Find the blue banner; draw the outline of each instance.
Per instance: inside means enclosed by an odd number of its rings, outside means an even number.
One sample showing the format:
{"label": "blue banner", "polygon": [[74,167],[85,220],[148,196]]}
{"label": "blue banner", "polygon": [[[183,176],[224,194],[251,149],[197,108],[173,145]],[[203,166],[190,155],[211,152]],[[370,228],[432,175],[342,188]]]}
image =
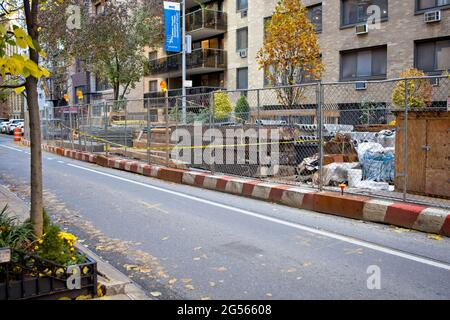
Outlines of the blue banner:
{"label": "blue banner", "polygon": [[174,2],[168,2],[164,1],[164,6],[165,28],[165,50],[168,52],[181,52],[181,47],[180,24],[180,3]]}

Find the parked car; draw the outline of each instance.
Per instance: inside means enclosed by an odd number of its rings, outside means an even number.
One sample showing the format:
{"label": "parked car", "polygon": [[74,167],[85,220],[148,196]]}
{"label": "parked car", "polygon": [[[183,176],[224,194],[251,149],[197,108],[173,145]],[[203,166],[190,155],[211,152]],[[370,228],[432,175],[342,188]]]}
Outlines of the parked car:
{"label": "parked car", "polygon": [[6,129],[9,122],[9,120],[5,120],[7,121],[1,121],[0,124],[0,132],[2,133],[6,133]]}
{"label": "parked car", "polygon": [[24,122],[24,120],[22,119],[12,119],[7,126],[7,128],[6,133],[12,135],[14,132],[14,130],[19,124]]}

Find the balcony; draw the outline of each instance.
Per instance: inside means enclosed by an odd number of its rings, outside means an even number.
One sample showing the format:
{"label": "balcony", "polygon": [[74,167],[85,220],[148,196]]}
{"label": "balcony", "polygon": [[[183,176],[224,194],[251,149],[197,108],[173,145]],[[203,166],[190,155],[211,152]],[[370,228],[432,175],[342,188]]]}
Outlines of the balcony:
{"label": "balcony", "polygon": [[[198,87],[186,88],[186,96],[188,96],[206,94],[216,91],[221,90],[223,90],[223,88],[216,87],[200,86]],[[154,92],[150,92],[144,93],[144,99],[149,99],[162,98],[166,97],[164,93],[160,91],[156,91]],[[181,88],[179,89],[169,89],[168,92],[168,96],[171,97],[177,97],[182,96],[182,90]]]}
{"label": "balcony", "polygon": [[[201,87],[186,88],[186,99],[191,107],[196,106],[203,105],[208,105],[210,100],[210,93],[220,90],[223,90],[223,88],[213,87],[199,86]],[[144,105],[146,109],[149,104],[153,107],[164,107],[166,104],[166,100],[164,92],[148,92],[144,94]],[[180,106],[181,100],[178,98],[182,96],[182,89],[173,89],[168,91],[169,103],[169,107],[172,107],[176,105]]]}
{"label": "balcony", "polygon": [[227,28],[227,16],[225,12],[206,9],[200,9],[186,15],[186,29],[187,33],[191,35],[193,40],[197,40],[199,39],[213,37],[219,34],[225,33]]}
{"label": "balcony", "polygon": [[[202,48],[193,50],[192,53],[187,55],[186,60],[186,66],[187,74],[201,74],[221,71],[225,70],[227,65],[226,60],[226,51],[221,49]],[[180,53],[149,61],[148,76],[169,77],[176,77],[181,76],[182,62],[182,54]]]}

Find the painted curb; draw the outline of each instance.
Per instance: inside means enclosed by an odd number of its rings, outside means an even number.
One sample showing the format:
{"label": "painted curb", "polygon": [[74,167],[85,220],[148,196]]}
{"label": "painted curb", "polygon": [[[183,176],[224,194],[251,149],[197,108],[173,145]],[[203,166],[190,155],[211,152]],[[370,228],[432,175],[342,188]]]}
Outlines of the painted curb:
{"label": "painted curb", "polygon": [[[324,192],[314,191],[294,186],[266,182],[258,180],[196,172],[146,164],[130,160],[110,158],[100,155],[46,145],[42,145],[43,150],[63,156],[105,167],[126,171],[175,183],[188,185],[277,203],[296,208],[308,210],[355,219],[388,224],[430,233],[440,234],[450,237],[450,210],[436,208],[415,204],[396,202],[364,196],[352,195],[341,195],[336,192]],[[30,146],[29,141],[22,140],[23,145]]]}

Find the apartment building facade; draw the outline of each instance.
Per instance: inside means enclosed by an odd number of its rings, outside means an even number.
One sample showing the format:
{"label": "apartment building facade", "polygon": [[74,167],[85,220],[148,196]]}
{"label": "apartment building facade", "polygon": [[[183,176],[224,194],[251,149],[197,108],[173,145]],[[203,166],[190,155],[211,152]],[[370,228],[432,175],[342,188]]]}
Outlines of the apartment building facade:
{"label": "apartment building facade", "polygon": [[[321,81],[330,82],[372,80],[389,79],[398,77],[402,71],[415,67],[431,75],[438,75],[450,69],[450,0],[302,0],[303,4],[308,8],[311,21],[315,23],[325,68]],[[244,0],[207,1],[201,7],[194,1],[187,1],[187,32],[192,35],[193,51],[188,57],[188,67],[187,78],[193,81],[191,92],[201,91],[201,87],[218,87],[233,90],[242,90],[272,86],[266,79],[256,60],[256,54],[263,45],[265,24],[274,12],[277,0],[252,1]],[[158,83],[163,80],[168,81],[170,90],[180,89],[181,85],[181,55],[171,55],[161,51],[152,53],[148,75],[145,79],[147,96],[152,98],[159,89]],[[380,8],[380,20],[378,24],[369,24],[367,30],[364,26],[369,18],[368,9],[373,4]],[[191,21],[195,16],[199,22],[193,29]]]}

